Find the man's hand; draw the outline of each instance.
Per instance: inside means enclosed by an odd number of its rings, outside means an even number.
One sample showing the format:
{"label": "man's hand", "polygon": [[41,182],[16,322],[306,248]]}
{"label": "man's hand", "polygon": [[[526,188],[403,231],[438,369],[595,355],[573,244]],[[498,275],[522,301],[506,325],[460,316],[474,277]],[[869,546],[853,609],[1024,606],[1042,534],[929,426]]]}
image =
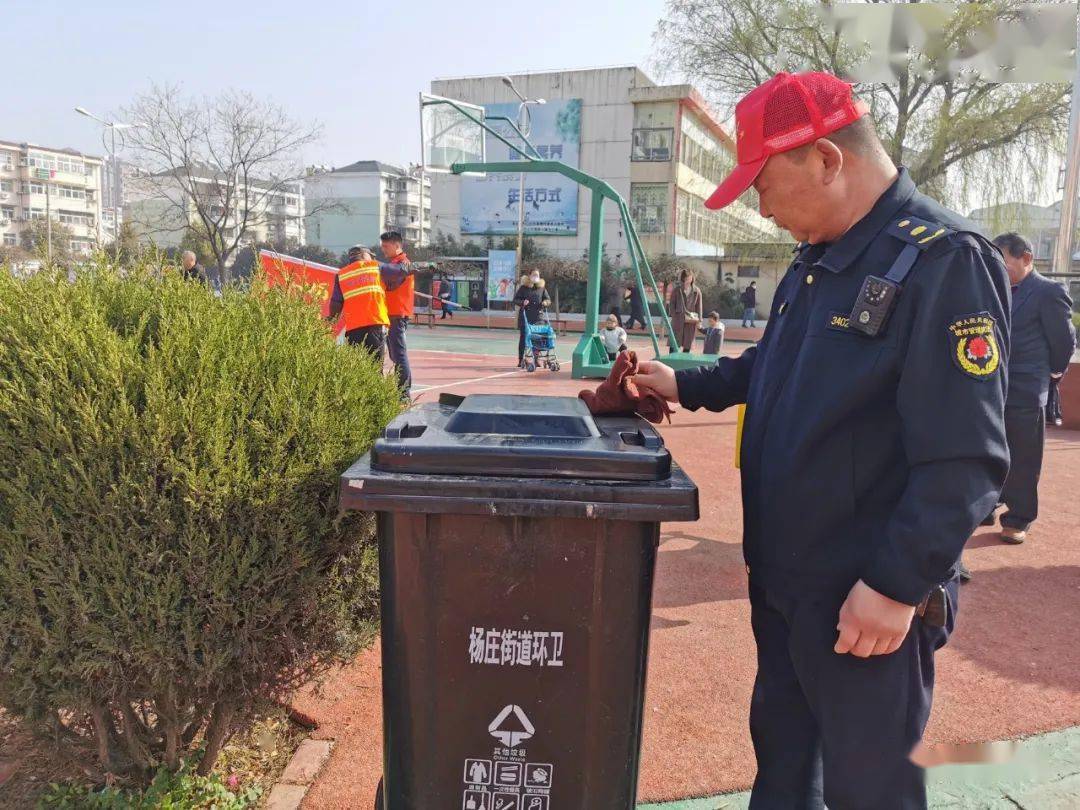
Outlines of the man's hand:
{"label": "man's hand", "polygon": [[852,588],[840,610],[837,628],[840,632],[833,651],[840,654],[850,653],[858,657],[891,654],[900,647],[909,630],[915,611],[914,607],[893,600],[877,592],[860,580]]}
{"label": "man's hand", "polygon": [[668,402],[678,402],[678,391],[675,374],[672,368],[658,361],[640,361],[638,371],[633,378],[634,383],[641,389],[652,390]]}

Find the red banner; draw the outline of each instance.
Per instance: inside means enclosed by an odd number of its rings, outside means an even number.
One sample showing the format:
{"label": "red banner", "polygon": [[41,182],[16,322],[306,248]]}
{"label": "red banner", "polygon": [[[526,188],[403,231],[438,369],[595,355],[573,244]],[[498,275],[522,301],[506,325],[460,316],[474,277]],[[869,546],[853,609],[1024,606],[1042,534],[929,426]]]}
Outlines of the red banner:
{"label": "red banner", "polygon": [[[267,250],[260,250],[259,254],[261,267],[270,286],[283,286],[289,284],[318,288],[318,294],[307,296],[313,303],[320,302],[323,317],[329,317],[329,306],[335,278],[338,272],[337,268],[311,261],[293,257]],[[343,327],[343,322],[340,318],[334,328],[335,334],[339,334]]]}

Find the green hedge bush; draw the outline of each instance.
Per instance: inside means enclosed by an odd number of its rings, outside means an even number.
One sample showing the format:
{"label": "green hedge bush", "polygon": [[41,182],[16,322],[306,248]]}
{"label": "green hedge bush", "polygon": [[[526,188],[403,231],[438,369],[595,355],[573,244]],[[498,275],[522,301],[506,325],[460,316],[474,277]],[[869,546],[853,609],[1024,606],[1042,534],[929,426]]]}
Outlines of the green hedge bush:
{"label": "green hedge bush", "polygon": [[208,774],[222,743],[237,723],[372,640],[377,619],[377,575],[372,522],[366,515],[338,516],[338,476],[364,451],[399,408],[397,388],[363,352],[335,344],[314,309],[286,290],[227,291],[216,299],[205,286],[133,271],[122,274],[100,265],[73,282],[46,273],[20,280],[0,268],[0,705],[27,719],[48,722],[56,731],[91,736],[104,769],[149,774],[161,763],[173,769],[196,750],[204,750],[197,772]]}

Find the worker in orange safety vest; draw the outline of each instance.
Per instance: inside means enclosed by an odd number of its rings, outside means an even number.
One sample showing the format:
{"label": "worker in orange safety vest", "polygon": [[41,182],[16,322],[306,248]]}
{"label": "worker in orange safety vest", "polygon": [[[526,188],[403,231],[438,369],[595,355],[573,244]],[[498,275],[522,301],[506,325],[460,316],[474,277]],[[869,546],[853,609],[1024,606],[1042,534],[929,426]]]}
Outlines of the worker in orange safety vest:
{"label": "worker in orange safety vest", "polygon": [[[387,305],[390,321],[387,342],[389,354],[395,368],[404,397],[408,399],[411,387],[411,371],[407,354],[406,335],[408,322],[414,311],[414,278],[410,274],[401,285],[387,294]],[[407,264],[409,260],[403,249],[403,241],[401,233],[393,229],[380,235],[381,249],[388,262],[394,265]]]}
{"label": "worker in orange safety vest", "polygon": [[346,340],[351,345],[362,345],[382,363],[385,351],[385,333],[390,323],[387,305],[387,292],[395,290],[411,277],[412,267],[409,263],[390,264],[376,261],[371,251],[361,245],[351,247],[347,255],[348,262],[335,277],[329,312],[331,318],[343,317]]}

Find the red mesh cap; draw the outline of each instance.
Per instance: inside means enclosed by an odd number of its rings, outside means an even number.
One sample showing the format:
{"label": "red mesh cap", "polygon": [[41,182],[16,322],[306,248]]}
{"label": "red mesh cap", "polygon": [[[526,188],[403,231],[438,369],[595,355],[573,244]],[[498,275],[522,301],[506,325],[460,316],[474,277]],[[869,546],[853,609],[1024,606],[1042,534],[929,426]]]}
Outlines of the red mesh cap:
{"label": "red mesh cap", "polygon": [[781,72],[743,97],[736,106],[735,117],[736,123],[737,165],[706,202],[707,208],[718,209],[727,206],[751,186],[770,156],[811,143],[856,121],[868,112],[867,106],[853,96],[850,85],[830,74],[819,72],[792,74]]}

